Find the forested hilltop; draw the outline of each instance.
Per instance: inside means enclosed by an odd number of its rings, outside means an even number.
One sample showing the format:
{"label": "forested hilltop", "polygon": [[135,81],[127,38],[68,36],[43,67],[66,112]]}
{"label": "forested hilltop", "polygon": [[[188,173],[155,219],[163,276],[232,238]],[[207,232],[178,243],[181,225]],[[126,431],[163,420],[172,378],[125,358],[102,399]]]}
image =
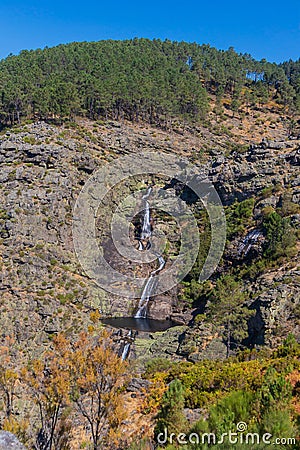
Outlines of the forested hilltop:
{"label": "forested hilltop", "polygon": [[23,118],[45,119],[78,116],[86,116],[92,119],[102,118],[140,120],[166,127],[173,118],[183,118],[187,120],[205,119],[212,104],[210,95],[215,96],[213,104],[215,111],[221,115],[224,104],[234,112],[243,106],[247,108],[274,103],[292,115],[300,110],[300,61],[289,61],[279,65],[262,60],[257,62],[248,54],[237,54],[232,47],[225,51],[220,51],[207,45],[192,43],[142,39],[134,39],[122,41],[107,41],[75,43],[31,51],[24,50],[17,56],[10,56],[0,62],[0,120],[2,127],[19,121]]}

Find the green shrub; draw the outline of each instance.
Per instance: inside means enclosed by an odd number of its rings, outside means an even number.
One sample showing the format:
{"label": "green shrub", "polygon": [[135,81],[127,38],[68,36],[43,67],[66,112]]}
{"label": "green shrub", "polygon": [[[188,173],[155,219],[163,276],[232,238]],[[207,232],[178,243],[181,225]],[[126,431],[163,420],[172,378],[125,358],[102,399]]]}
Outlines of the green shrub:
{"label": "green shrub", "polygon": [[184,404],[184,389],[182,384],[180,380],[175,379],[170,383],[168,391],[166,391],[162,398],[161,409],[158,415],[158,420],[156,426],[155,434],[157,435],[158,433],[163,432],[165,428],[168,430],[168,433],[180,433],[187,428],[187,422],[183,412]]}

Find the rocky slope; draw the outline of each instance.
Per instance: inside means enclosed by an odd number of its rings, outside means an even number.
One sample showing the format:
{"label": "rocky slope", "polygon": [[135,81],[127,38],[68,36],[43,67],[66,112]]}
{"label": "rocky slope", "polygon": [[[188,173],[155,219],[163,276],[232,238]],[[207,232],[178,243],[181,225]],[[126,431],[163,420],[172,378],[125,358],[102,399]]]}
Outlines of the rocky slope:
{"label": "rocky slope", "polygon": [[[0,238],[1,304],[0,326],[4,335],[14,335],[21,345],[38,353],[56,331],[77,332],[91,323],[90,313],[97,308],[102,316],[124,316],[132,314],[136,301],[109,294],[101,289],[85,275],[74,254],[72,239],[72,210],[80,190],[94,170],[121,155],[148,150],[161,151],[185,156],[200,167],[214,183],[225,205],[251,197],[257,197],[255,211],[258,216],[265,206],[278,206],[286,193],[296,206],[300,201],[300,140],[289,138],[284,118],[278,112],[270,112],[259,121],[254,113],[241,119],[227,117],[221,125],[213,117],[210,125],[195,127],[184,126],[172,131],[165,131],[140,124],[112,122],[107,123],[83,121],[58,127],[44,123],[33,123],[3,132],[0,137],[0,179],[1,183]],[[299,302],[299,272],[296,255],[290,262],[260,277],[253,289],[252,303],[257,312],[251,323],[254,343],[272,343],[274,335],[278,336],[292,330],[299,336],[300,332],[295,316]],[[195,328],[184,333],[180,326],[178,331],[165,331],[162,339],[155,338],[148,355],[167,354],[187,355],[183,341],[190,341],[200,334]],[[156,297],[150,307],[150,316],[154,318],[181,317],[183,323],[188,323],[192,317],[190,310],[184,313],[175,288],[172,292]],[[222,346],[210,338],[216,334],[213,329],[207,335],[196,339],[192,353],[200,354],[205,347],[210,355],[223,353]],[[112,205],[108,203],[98,217],[99,237],[107,235],[106,227]],[[228,258],[234,261],[242,256],[233,253],[241,241],[240,237]],[[299,214],[295,212],[292,216],[295,226],[299,226]],[[135,187],[128,184],[124,186],[129,193]],[[266,192],[263,199],[258,195],[264,188]],[[178,338],[182,335],[184,339],[180,344]]]}

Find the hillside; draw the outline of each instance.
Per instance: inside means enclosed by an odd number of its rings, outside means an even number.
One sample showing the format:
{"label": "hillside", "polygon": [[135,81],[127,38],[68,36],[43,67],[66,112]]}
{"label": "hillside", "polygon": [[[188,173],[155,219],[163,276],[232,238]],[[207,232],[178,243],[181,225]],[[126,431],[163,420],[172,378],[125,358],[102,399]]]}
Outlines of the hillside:
{"label": "hillside", "polygon": [[0,85],[1,89],[0,110],[0,121],[2,125],[15,123],[25,118],[46,119],[56,119],[81,115],[92,119],[109,118],[117,120],[124,118],[133,121],[144,121],[168,128],[178,118],[190,121],[206,120],[210,105],[210,95],[216,95],[215,111],[222,116],[224,99],[234,114],[242,107],[250,108],[263,106],[274,100],[285,111],[292,115],[299,110],[300,94],[300,61],[291,61],[278,65],[255,60],[248,54],[237,54],[232,47],[225,51],[219,51],[211,46],[177,42],[141,39],[134,39],[126,41],[109,41],[74,43],[33,51],[23,51],[17,56],[10,56],[0,62]]}
{"label": "hillside", "polygon": [[[0,319],[1,339],[0,356],[1,428],[14,433],[30,448],[48,449],[47,438],[54,423],[52,449],[91,448],[91,426],[78,407],[89,401],[91,373],[101,358],[116,377],[116,392],[110,385],[112,416],[105,417],[101,442],[93,448],[130,449],[153,449],[153,436],[167,424],[177,431],[222,431],[245,419],[252,431],[282,433],[283,437],[297,435],[299,416],[300,269],[300,182],[299,61],[278,65],[255,61],[248,55],[238,55],[231,49],[224,53],[205,45],[142,40],[77,43],[27,52],[0,61],[1,106],[0,161]],[[198,198],[178,180],[154,174],[129,177],[113,187],[95,214],[96,241],[113,267],[132,277],[148,277],[155,265],[134,264],[130,259],[121,258],[111,239],[110,223],[112,215],[126,197],[152,186],[172,198],[179,196],[190,208],[199,229],[200,245],[197,259],[191,271],[171,290],[150,298],[147,317],[156,321],[172,320],[174,326],[159,332],[139,331],[134,337],[126,331],[107,327],[114,334],[108,339],[101,320],[119,317],[132,317],[140,300],[109,293],[97,285],[80,264],[75,253],[72,233],[74,206],[81,191],[97,170],[125,155],[135,155],[137,160],[148,151],[188,159],[201,174],[212,182],[222,201],[227,223],[227,235],[224,253],[216,270],[206,282],[199,283],[198,278],[210,245],[211,232],[207,214]],[[150,208],[153,230],[166,234],[165,270],[171,266],[180,246],[181,230],[167,213]],[[142,219],[137,214],[129,227],[130,238],[137,249],[136,231]],[[129,366],[119,356],[130,341]],[[114,395],[126,405],[127,415],[116,408]],[[45,413],[45,425],[39,418],[39,400]],[[231,411],[227,425],[221,421],[225,411]],[[89,365],[88,354],[95,358],[95,365]],[[101,342],[111,342],[104,352]],[[283,427],[276,431],[277,422]]]}
{"label": "hillside", "polygon": [[[284,198],[292,204],[286,213],[297,217],[298,187],[297,177],[298,169],[297,149],[300,141],[288,139],[286,125],[279,114],[269,113],[268,120],[246,119],[234,119],[236,126],[225,134],[226,121],[221,135],[219,124],[187,130],[181,133],[161,131],[146,125],[135,125],[129,122],[100,124],[87,121],[80,122],[76,125],[57,127],[43,123],[35,123],[5,132],[1,140],[2,226],[2,265],[4,285],[3,298],[8,298],[11,306],[20,298],[26,299],[22,306],[26,311],[27,322],[18,318],[19,327],[30,330],[34,334],[33,319],[40,334],[45,327],[51,332],[72,326],[67,319],[61,321],[52,316],[69,317],[63,311],[72,304],[71,321],[78,314],[82,318],[81,307],[98,305],[102,314],[127,315],[132,307],[132,300],[125,302],[119,297],[114,298],[99,289],[84,276],[73,253],[71,229],[73,205],[82,186],[94,170],[113,158],[128,153],[147,149],[174,153],[190,157],[194,162],[200,157],[200,163],[217,187],[223,202],[229,206],[235,201],[254,199],[252,216],[231,237],[240,243],[247,231],[260,222],[262,209],[266,207],[279,208]],[[186,304],[178,305],[176,291],[170,304],[169,298],[155,300],[151,314],[158,319],[161,314],[172,315],[172,301],[176,301],[173,307],[178,314]],[[1,317],[5,326],[13,327],[15,307],[11,307]],[[249,150],[252,136],[257,137],[256,145]],[[259,145],[261,135],[271,145]],[[281,271],[287,265],[284,260],[279,265]],[[237,260],[238,266],[243,266],[244,260]],[[229,241],[227,259],[231,257]],[[245,122],[243,137],[240,129]],[[276,128],[271,127],[276,120]],[[247,127],[253,131],[246,133]]]}

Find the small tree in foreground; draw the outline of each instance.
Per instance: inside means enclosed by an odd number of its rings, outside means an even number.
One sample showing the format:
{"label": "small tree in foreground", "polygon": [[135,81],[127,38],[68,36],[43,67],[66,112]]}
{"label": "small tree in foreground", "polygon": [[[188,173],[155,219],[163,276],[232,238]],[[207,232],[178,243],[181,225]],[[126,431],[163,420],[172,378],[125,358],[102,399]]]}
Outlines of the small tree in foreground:
{"label": "small tree in foreground", "polygon": [[22,370],[23,379],[29,388],[30,395],[37,406],[39,411],[40,427],[37,434],[35,448],[41,450],[63,449],[65,450],[69,449],[66,436],[70,431],[70,425],[66,426],[67,407],[69,404],[70,376],[70,369],[68,361],[71,348],[70,343],[60,334],[54,341],[54,349],[50,351],[45,352],[41,358],[29,362],[28,366]]}
{"label": "small tree in foreground", "polygon": [[13,347],[14,339],[8,336],[7,336],[4,343],[0,348],[0,392],[2,399],[3,404],[2,407],[5,411],[4,415],[6,419],[10,418],[13,412],[13,408],[14,402],[16,395],[16,386],[18,382],[18,373],[14,369],[14,364],[12,360],[11,350]]}
{"label": "small tree in foreground", "polygon": [[72,413],[76,410],[89,427],[94,450],[99,450],[103,444],[108,448],[110,444],[118,440],[120,426],[125,417],[122,398],[122,387],[126,380],[125,376],[127,364],[121,361],[114,350],[112,340],[107,332],[103,331],[99,336],[95,337],[83,332],[74,344],[61,333],[53,340],[53,350],[46,352],[41,359],[33,361],[23,371],[24,379],[29,387],[35,402],[38,406],[41,426],[35,448],[42,450],[67,450],[70,446],[70,439],[72,423]]}
{"label": "small tree in foreground", "polygon": [[120,359],[112,348],[112,343],[107,332],[103,331],[101,335],[97,338],[92,338],[86,334],[81,334],[79,340],[75,343],[74,352],[70,355],[71,381],[71,397],[79,412],[90,427],[93,441],[94,450],[101,448],[100,445],[106,444],[107,449],[109,444],[119,440],[120,436],[120,427],[122,422],[126,417],[123,400],[122,388],[126,380],[126,372],[127,364]]}
{"label": "small tree in foreground", "polygon": [[155,436],[159,433],[164,432],[164,429],[167,429],[168,434],[173,433],[181,433],[186,431],[187,425],[187,421],[183,412],[184,406],[184,388],[180,380],[176,379],[170,383],[169,388],[164,394],[162,400],[161,409],[158,415],[158,419],[155,432]]}

